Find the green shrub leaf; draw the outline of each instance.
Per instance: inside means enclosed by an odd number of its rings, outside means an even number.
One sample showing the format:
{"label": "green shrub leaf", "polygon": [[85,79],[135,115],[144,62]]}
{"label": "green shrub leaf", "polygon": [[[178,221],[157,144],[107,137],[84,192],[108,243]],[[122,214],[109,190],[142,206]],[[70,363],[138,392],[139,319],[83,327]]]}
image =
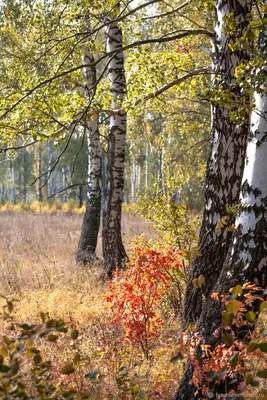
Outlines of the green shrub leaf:
{"label": "green shrub leaf", "polygon": [[68,363],[69,364],[64,364],[66,365],[62,368],[61,373],[67,375],[69,375],[73,373],[74,371],[75,373],[75,369],[73,365]]}

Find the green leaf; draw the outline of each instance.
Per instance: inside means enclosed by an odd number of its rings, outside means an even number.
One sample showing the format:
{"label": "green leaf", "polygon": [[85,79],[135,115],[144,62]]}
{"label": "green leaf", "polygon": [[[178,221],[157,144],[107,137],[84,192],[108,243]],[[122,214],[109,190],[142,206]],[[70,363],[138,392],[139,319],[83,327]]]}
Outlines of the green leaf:
{"label": "green leaf", "polygon": [[182,360],[184,357],[182,353],[180,352],[178,352],[175,356],[171,358],[170,362],[175,362],[179,360]]}
{"label": "green leaf", "polygon": [[258,343],[258,348],[263,352],[267,352],[267,343],[260,343],[259,345]]}
{"label": "green leaf", "polygon": [[68,363],[62,368],[61,372],[62,374],[69,375],[73,373],[74,371],[75,373],[75,369],[73,365]]}
{"label": "green leaf", "polygon": [[53,342],[57,340],[58,338],[58,336],[54,334],[49,334],[47,339],[48,339],[49,342]]}
{"label": "green leaf", "polygon": [[249,322],[253,323],[256,318],[256,314],[252,311],[248,311],[245,315],[245,317]]}
{"label": "green leaf", "polygon": [[258,381],[254,379],[253,379],[250,384],[252,387],[258,387],[260,383],[258,382],[260,381]]}
{"label": "green leaf", "polygon": [[233,319],[232,315],[228,312],[223,312],[222,317],[222,322],[224,326],[231,326],[232,324],[232,319]]}
{"label": "green leaf", "polygon": [[8,352],[6,348],[2,347],[1,349],[0,347],[0,355],[5,358],[6,357],[8,356]]}
{"label": "green leaf", "polygon": [[72,389],[65,391],[62,392],[62,396],[65,398],[69,398],[73,399],[74,398],[73,395],[77,393],[77,389],[72,388]]}
{"label": "green leaf", "polygon": [[250,385],[253,380],[253,376],[249,374],[246,378],[245,383],[247,384],[245,385]]}
{"label": "green leaf", "polygon": [[10,367],[6,365],[0,365],[0,372],[3,373],[8,372],[10,369]]}
{"label": "green leaf", "polygon": [[76,354],[73,359],[73,363],[76,365],[81,361],[81,357],[80,354]]}
{"label": "green leaf", "polygon": [[226,373],[227,373],[228,369],[228,367],[226,366],[224,367],[223,367],[220,373],[220,378],[223,378]]}
{"label": "green leaf", "polygon": [[243,291],[242,287],[240,286],[242,285],[237,285],[232,291],[232,293],[236,295],[236,296],[241,295],[242,295]]}
{"label": "green leaf", "polygon": [[35,364],[39,364],[42,360],[42,358],[40,354],[36,354],[33,358],[33,360]]}
{"label": "green leaf", "polygon": [[257,375],[258,377],[267,379],[267,369],[263,370],[261,370],[257,372]]}
{"label": "green leaf", "polygon": [[237,300],[233,300],[229,302],[226,307],[227,312],[230,313],[234,314],[236,311],[238,307],[238,302]]}
{"label": "green leaf", "polygon": [[29,325],[25,323],[21,325],[18,325],[24,330],[30,330],[32,327]]}
{"label": "green leaf", "polygon": [[230,362],[231,367],[235,367],[238,363],[240,359],[239,357],[239,353],[236,353],[232,355],[229,359],[229,364]]}
{"label": "green leaf", "polygon": [[40,312],[40,316],[43,323],[45,322],[46,317],[44,312]]}
{"label": "green leaf", "polygon": [[207,373],[206,377],[209,379],[215,380],[217,377],[217,375],[215,371],[211,371]]}
{"label": "green leaf", "polygon": [[225,332],[223,333],[222,334],[222,340],[227,346],[231,346],[234,340],[233,339],[232,335],[226,332]]}
{"label": "green leaf", "polygon": [[265,310],[263,309],[267,309],[267,302],[262,302],[260,305],[260,311]]}
{"label": "green leaf", "polygon": [[11,301],[7,301],[7,305],[9,313],[11,313],[13,311],[14,307],[13,302]]}
{"label": "green leaf", "polygon": [[246,382],[246,385],[249,386],[249,385],[253,387],[255,387],[259,386],[259,382],[258,381],[254,379],[252,375],[248,375],[245,382]]}
{"label": "green leaf", "polygon": [[73,339],[77,339],[79,335],[79,331],[77,329],[73,329],[75,330],[72,330],[71,334],[71,338]]}
{"label": "green leaf", "polygon": [[258,344],[253,342],[251,342],[248,347],[247,350],[248,353],[250,353],[254,351],[258,348]]}
{"label": "green leaf", "polygon": [[38,349],[31,347],[32,348],[28,348],[26,352],[27,356],[30,357],[34,357],[36,354],[40,354],[40,351]]}

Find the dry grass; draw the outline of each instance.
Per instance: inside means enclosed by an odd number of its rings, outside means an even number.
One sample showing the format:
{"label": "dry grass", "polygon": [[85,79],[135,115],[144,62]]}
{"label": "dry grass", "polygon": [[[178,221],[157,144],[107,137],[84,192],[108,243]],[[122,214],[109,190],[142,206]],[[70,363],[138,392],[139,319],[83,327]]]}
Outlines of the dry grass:
{"label": "dry grass", "polygon": [[[63,214],[59,213],[51,214],[19,213],[0,213],[0,220],[1,229],[0,234],[0,284],[1,292],[7,294],[26,292],[40,288],[56,289],[64,286],[73,287],[75,290],[79,285],[79,281],[84,282],[84,274],[87,282],[88,274],[91,278],[91,272],[76,266],[74,262],[76,249],[79,238],[82,221],[82,216],[78,214]],[[127,247],[132,238],[148,229],[148,224],[136,215],[127,213],[123,218],[123,236]],[[101,258],[101,237],[97,249],[97,255]]]}
{"label": "dry grass", "polygon": [[[155,341],[149,362],[145,361],[141,351],[128,345],[122,345],[123,334],[122,326],[111,325],[112,315],[103,296],[107,286],[100,279],[100,268],[84,268],[76,265],[74,258],[82,221],[82,215],[65,213],[35,214],[31,212],[22,213],[0,213],[0,293],[19,299],[16,308],[16,320],[22,322],[36,322],[40,311],[45,311],[52,318],[62,318],[82,333],[75,344],[63,338],[54,343],[40,345],[45,356],[52,359],[58,372],[63,362],[71,358],[78,352],[86,356],[77,373],[67,379],[55,371],[55,379],[59,385],[71,385],[83,391],[87,383],[83,378],[85,373],[98,369],[104,376],[91,387],[92,400],[139,399],[144,392],[149,399],[171,399],[177,386],[182,373],[181,365],[169,361],[177,353],[177,333],[180,327],[176,318],[169,320],[159,339]],[[123,233],[125,242],[128,246],[132,237],[149,229],[146,222],[133,213],[126,213],[123,218]],[[118,382],[120,364],[126,366],[127,378],[120,389]],[[138,389],[135,395],[130,391],[133,385]],[[100,256],[100,245],[97,252]]]}

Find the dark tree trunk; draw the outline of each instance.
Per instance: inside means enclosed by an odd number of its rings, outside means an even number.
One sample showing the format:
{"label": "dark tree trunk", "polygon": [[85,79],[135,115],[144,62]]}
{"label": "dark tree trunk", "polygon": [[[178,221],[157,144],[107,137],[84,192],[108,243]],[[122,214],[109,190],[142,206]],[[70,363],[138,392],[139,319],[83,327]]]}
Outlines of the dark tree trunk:
{"label": "dark tree trunk", "polygon": [[[97,243],[100,224],[101,206],[101,186],[100,182],[101,178],[101,150],[99,132],[98,114],[95,115],[93,120],[88,121],[86,125],[87,134],[88,156],[88,190],[86,204],[86,210],[83,221],[81,234],[78,246],[76,257],[77,262],[81,262],[85,264],[89,263],[95,260],[95,252]],[[96,86],[96,69],[94,63],[94,58],[91,51],[88,48],[84,55],[84,63],[89,65],[85,70],[87,96],[90,102],[92,102],[95,94]],[[90,29],[89,22],[88,23],[88,29]]]}
{"label": "dark tree trunk", "polygon": [[117,23],[114,22],[109,25],[106,31],[107,47],[107,52],[117,52],[110,55],[108,74],[110,82],[112,97],[112,106],[113,110],[120,109],[111,116],[108,143],[107,182],[107,198],[106,196],[103,212],[103,232],[102,237],[104,264],[104,269],[106,276],[111,277],[114,269],[123,267],[125,259],[127,256],[122,240],[121,233],[121,220],[122,204],[124,184],[124,164],[127,114],[122,108],[122,102],[126,94],[126,82],[125,77],[123,52],[121,51],[122,45],[122,33]]}
{"label": "dark tree trunk", "polygon": [[[189,323],[195,322],[202,312],[202,295],[207,296],[211,293],[219,275],[231,242],[232,232],[227,229],[234,221],[234,217],[227,213],[229,209],[238,204],[244,165],[246,147],[249,130],[248,115],[244,115],[244,120],[232,122],[231,111],[243,102],[247,100],[242,93],[240,88],[236,82],[234,75],[236,67],[242,63],[246,63],[250,59],[246,49],[232,52],[230,48],[244,33],[249,23],[246,16],[251,10],[251,1],[245,0],[216,0],[217,23],[215,39],[215,59],[214,66],[216,78],[215,83],[215,89],[222,89],[231,96],[233,103],[219,104],[212,104],[212,144],[207,169],[205,199],[205,207],[199,241],[199,254],[193,264],[186,290],[184,313],[185,320]],[[229,37],[225,36],[223,19],[232,12],[236,23],[236,31]],[[197,289],[192,282],[197,279],[202,275],[205,279],[205,284]],[[220,225],[221,220],[226,217],[227,223],[224,227]]]}
{"label": "dark tree trunk", "polygon": [[22,179],[21,174],[22,170],[21,165],[21,154],[19,154],[19,156],[17,158],[17,163],[18,179],[18,201],[21,201],[22,199]]}
{"label": "dark tree trunk", "polygon": [[43,195],[42,178],[42,153],[41,144],[39,144],[37,148],[37,199],[40,203],[43,199]]}
{"label": "dark tree trunk", "polygon": [[6,180],[7,182],[6,172],[7,162],[5,154],[3,157],[2,166],[2,171],[1,175],[2,179],[1,186],[1,202],[5,202],[7,198],[7,193]]}
{"label": "dark tree trunk", "polygon": [[47,179],[47,195],[48,199],[50,198],[53,193],[52,188],[52,177],[50,176],[51,172],[52,162],[52,157],[53,157],[51,145],[49,141],[48,140],[47,147],[47,170],[48,174]]}
{"label": "dark tree trunk", "polygon": [[27,176],[26,171],[26,149],[23,149],[22,152],[22,157],[23,175],[23,199],[26,203],[27,199]]}
{"label": "dark tree trunk", "polygon": [[12,161],[10,161],[10,167],[11,183],[11,187],[12,199],[12,203],[15,204],[16,204],[17,200],[16,186],[15,181],[15,177],[14,162]]}
{"label": "dark tree trunk", "polygon": [[78,190],[78,196],[79,204],[79,208],[82,208],[83,204],[83,185],[79,185]]}

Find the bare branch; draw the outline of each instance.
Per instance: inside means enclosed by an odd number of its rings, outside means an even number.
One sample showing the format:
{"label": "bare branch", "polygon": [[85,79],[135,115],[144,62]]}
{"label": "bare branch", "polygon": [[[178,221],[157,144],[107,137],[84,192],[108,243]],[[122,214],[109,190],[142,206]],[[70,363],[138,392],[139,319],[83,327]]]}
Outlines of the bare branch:
{"label": "bare branch", "polygon": [[51,195],[47,197],[49,199],[54,197],[54,196],[63,192],[74,187],[80,186],[84,186],[87,184],[83,183],[79,183],[77,184],[73,184],[67,187],[61,189],[57,191]]}
{"label": "bare branch", "polygon": [[0,148],[0,153],[5,153],[9,151],[15,151],[19,150],[24,149],[33,145],[39,141],[37,140],[21,145],[11,146],[10,147]]}
{"label": "bare branch", "polygon": [[152,16],[144,17],[143,20],[148,20],[156,18],[159,18],[163,17],[168,16],[179,11],[185,7],[191,2],[189,1],[187,1],[181,5],[177,7],[172,10],[168,11],[164,13]]}

